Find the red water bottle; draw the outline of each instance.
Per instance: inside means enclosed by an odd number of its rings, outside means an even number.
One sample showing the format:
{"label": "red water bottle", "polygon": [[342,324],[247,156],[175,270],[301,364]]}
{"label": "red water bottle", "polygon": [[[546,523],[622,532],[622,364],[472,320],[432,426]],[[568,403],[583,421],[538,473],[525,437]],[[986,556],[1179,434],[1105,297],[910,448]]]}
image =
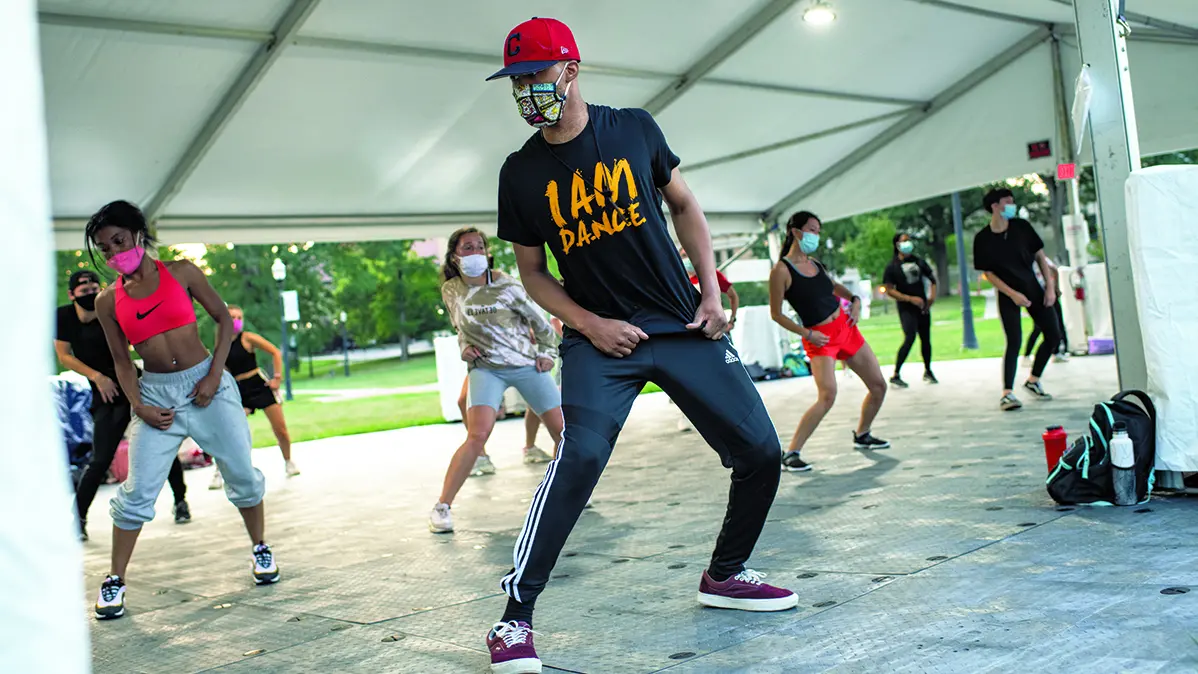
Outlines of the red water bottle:
{"label": "red water bottle", "polygon": [[1042,437],[1044,442],[1046,459],[1049,472],[1053,471],[1058,464],[1060,459],[1067,449],[1067,432],[1060,426],[1052,426],[1047,428]]}

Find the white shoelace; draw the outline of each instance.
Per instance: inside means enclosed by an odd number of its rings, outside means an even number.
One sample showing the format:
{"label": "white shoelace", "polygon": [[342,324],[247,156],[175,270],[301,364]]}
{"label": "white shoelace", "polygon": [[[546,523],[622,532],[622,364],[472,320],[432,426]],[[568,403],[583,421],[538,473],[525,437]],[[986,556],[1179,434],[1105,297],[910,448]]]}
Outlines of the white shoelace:
{"label": "white shoelace", "polygon": [[105,603],[114,601],[123,586],[120,584],[119,580],[114,579],[114,582],[110,582],[106,581],[102,586],[101,591],[101,597]]}
{"label": "white shoelace", "polygon": [[503,641],[505,646],[509,648],[517,644],[522,644],[527,643],[529,634],[539,634],[529,628],[520,625],[514,621],[497,624],[494,628],[495,635]]}
{"label": "white shoelace", "polygon": [[746,569],[734,577],[735,579],[755,585],[761,585],[766,574],[749,569]]}
{"label": "white shoelace", "polygon": [[264,548],[256,548],[253,553],[257,565],[261,568],[270,568],[273,562],[273,556],[271,550],[268,548],[262,547]]}

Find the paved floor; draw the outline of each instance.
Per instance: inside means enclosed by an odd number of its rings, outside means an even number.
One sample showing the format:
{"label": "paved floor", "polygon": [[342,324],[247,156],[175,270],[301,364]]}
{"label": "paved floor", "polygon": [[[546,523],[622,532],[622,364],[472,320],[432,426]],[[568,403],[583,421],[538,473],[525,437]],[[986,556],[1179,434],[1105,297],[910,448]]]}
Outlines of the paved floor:
{"label": "paved floor", "polygon": [[[876,428],[895,448],[874,453],[856,452],[846,445],[863,389],[856,379],[843,382],[840,401],[808,448],[815,473],[785,476],[752,566],[800,593],[800,609],[778,614],[750,614],[701,609],[693,598],[722,514],[728,476],[696,435],[676,431],[677,412],[659,395],[641,396],[595,496],[595,509],[584,513],[537,611],[538,644],[549,671],[600,673],[686,672],[1018,672],[1023,673],[1198,672],[1198,593],[1164,594],[1162,589],[1198,585],[1198,524],[1192,499],[1154,500],[1146,507],[1059,510],[1045,497],[1041,430],[1052,422],[1080,429],[1092,404],[1115,390],[1114,362],[1093,357],[1051,367],[1046,383],[1059,398],[1006,416],[996,410],[996,361],[966,361],[939,365],[942,384],[892,392]],[[130,567],[127,618],[92,626],[96,672],[485,672],[483,634],[505,604],[496,583],[510,565],[512,545],[540,470],[519,464],[522,423],[501,423],[491,444],[499,474],[469,481],[455,510],[459,531],[434,537],[424,527],[448,458],[463,432],[459,424],[308,443],[295,450],[304,475],[286,481],[274,450],[257,450],[254,461],[269,475],[268,530],[285,578],[276,587],[254,588],[249,575],[249,546],[235,512],[220,493],[207,491],[208,469],[188,473],[195,522],[176,527],[165,494]],[[762,384],[761,390],[784,437],[814,396],[807,379]],[[88,594],[79,604],[86,611],[106,566],[108,537],[96,512],[86,560]]]}

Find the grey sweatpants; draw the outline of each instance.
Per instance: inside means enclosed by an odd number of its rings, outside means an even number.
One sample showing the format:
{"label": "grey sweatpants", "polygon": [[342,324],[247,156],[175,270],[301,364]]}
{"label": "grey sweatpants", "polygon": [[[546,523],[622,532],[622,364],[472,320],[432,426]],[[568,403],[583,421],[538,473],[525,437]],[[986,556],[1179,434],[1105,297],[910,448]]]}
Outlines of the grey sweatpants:
{"label": "grey sweatpants", "polygon": [[197,407],[188,395],[199,381],[210,371],[211,358],[187,370],[171,373],[144,372],[138,385],[143,404],[175,410],[174,422],[165,431],[152,427],[134,415],[129,450],[129,474],[117,494],[110,502],[113,524],[124,530],[135,530],[154,518],[156,501],[183,440],[189,436],[215,460],[223,477],[227,497],[237,508],[249,508],[261,503],[265,489],[265,478],[251,463],[251,435],[236,382],[231,374],[225,370],[217,393],[207,407]]}

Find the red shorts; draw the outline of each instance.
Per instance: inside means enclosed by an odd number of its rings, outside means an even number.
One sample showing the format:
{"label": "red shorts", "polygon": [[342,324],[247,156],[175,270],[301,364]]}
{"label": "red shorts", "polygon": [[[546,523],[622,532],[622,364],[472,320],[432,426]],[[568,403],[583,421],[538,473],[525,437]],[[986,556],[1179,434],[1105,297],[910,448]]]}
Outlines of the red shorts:
{"label": "red shorts", "polygon": [[857,326],[850,324],[848,315],[842,310],[832,322],[810,328],[828,336],[829,340],[826,345],[818,347],[812,344],[806,339],[802,340],[804,350],[809,357],[824,356],[833,358],[837,360],[846,360],[856,354],[865,343],[864,339]]}

